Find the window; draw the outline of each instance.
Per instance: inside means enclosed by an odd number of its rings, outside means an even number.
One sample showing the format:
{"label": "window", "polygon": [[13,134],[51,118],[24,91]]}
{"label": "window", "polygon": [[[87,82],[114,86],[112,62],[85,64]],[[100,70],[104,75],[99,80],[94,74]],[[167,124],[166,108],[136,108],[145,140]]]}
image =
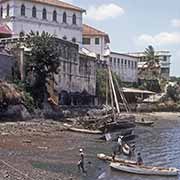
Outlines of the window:
{"label": "window", "polygon": [[9,16],[9,10],[10,8],[8,3],[7,8],[7,16]]}
{"label": "window", "polygon": [[118,57],[118,67],[120,64],[120,59]]}
{"label": "window", "polygon": [[21,16],[25,16],[25,9],[26,9],[24,4],[22,4],[21,7]]}
{"label": "window", "polygon": [[36,9],[35,5],[32,9],[32,17],[35,18],[36,18]]}
{"label": "window", "polygon": [[73,13],[72,24],[76,24],[76,15],[74,14]]}
{"label": "window", "polygon": [[1,5],[0,14],[1,18],[3,18],[3,7]]}
{"label": "window", "polygon": [[90,44],[91,39],[89,38],[83,38],[83,44],[87,45],[91,45]]}
{"label": "window", "polygon": [[128,68],[130,68],[130,61],[128,59]]}
{"label": "window", "polygon": [[72,42],[76,43],[76,38],[72,38]]}
{"label": "window", "polygon": [[124,63],[126,67],[127,63],[127,60],[125,58],[125,63]]}
{"label": "window", "polygon": [[63,14],[63,23],[67,23],[67,16],[65,11]]}
{"label": "window", "polygon": [[135,67],[136,69],[137,67],[137,63],[136,61],[134,65]]}
{"label": "window", "polygon": [[44,7],[42,15],[42,19],[45,20],[47,19],[47,12],[45,8]]}
{"label": "window", "polygon": [[124,59],[121,59],[121,65],[125,64],[124,63]]}
{"label": "window", "polygon": [[53,21],[57,22],[57,13],[55,9],[53,12]]}
{"label": "window", "polygon": [[99,38],[95,38],[95,44],[97,45],[101,44],[99,42]]}
{"label": "window", "polygon": [[116,67],[116,58],[114,58],[114,64]]}

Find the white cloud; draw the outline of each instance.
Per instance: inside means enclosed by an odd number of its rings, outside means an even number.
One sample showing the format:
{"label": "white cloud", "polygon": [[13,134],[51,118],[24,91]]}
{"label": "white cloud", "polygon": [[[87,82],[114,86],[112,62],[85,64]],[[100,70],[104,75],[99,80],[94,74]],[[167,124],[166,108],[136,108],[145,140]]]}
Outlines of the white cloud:
{"label": "white cloud", "polygon": [[176,27],[180,27],[180,19],[173,19],[171,22],[172,26]]}
{"label": "white cloud", "polygon": [[103,4],[99,6],[90,6],[87,10],[87,16],[85,16],[89,19],[92,19],[97,21],[101,21],[111,18],[115,18],[125,13],[124,9],[117,5],[112,3],[108,4]]}
{"label": "white cloud", "polygon": [[144,44],[144,43],[148,44],[157,45],[167,45],[176,44],[180,44],[180,33],[178,32],[171,32],[173,33],[166,32],[162,32],[158,34],[153,36],[148,34],[144,34],[140,35],[137,39],[138,43]]}

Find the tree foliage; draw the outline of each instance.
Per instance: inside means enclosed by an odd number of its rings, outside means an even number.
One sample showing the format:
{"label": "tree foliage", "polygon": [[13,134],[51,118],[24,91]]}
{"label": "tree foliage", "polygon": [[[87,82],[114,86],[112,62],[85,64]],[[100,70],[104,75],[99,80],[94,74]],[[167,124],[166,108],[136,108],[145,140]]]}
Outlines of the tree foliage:
{"label": "tree foliage", "polygon": [[[42,32],[42,34],[31,32],[32,33],[28,34],[24,46],[29,49],[29,51],[26,58],[26,73],[27,77],[31,77],[32,78],[27,78],[26,82],[28,85],[28,89],[32,94],[37,106],[41,106],[42,102],[44,101],[45,95],[47,92],[46,86],[47,80],[48,78],[52,78],[53,73],[56,73],[59,66],[60,61],[59,60],[59,44],[55,37],[45,32]],[[27,75],[31,74],[31,76]]]}
{"label": "tree foliage", "polygon": [[[97,96],[101,102],[101,103],[105,103],[106,99],[106,89],[107,87],[108,89],[108,97],[110,97],[110,91],[109,93],[110,89],[109,85],[108,83],[108,88],[107,85],[107,84],[109,80],[109,75],[108,70],[104,69],[98,69],[96,73],[96,94]],[[116,80],[117,79],[119,85],[121,86],[121,81],[119,77],[114,73],[112,71],[113,80],[115,76]],[[118,90],[116,85],[115,87],[116,91]]]}

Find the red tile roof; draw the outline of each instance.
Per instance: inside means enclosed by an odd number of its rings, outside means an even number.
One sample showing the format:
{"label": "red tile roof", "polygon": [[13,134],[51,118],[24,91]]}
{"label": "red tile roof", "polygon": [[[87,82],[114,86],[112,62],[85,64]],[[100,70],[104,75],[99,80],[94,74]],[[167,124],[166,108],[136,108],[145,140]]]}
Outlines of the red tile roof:
{"label": "red tile roof", "polygon": [[108,34],[104,32],[94,28],[95,27],[92,27],[88,25],[84,24],[83,27],[83,36],[104,36],[107,43],[110,43],[110,39]]}
{"label": "red tile roof", "polygon": [[[55,6],[66,9],[69,9],[81,12],[85,12],[85,10],[81,8],[65,2],[58,0],[23,0],[26,1],[31,1],[37,3],[45,4]],[[3,2],[8,0],[0,0],[0,2]]]}
{"label": "red tile roof", "polygon": [[0,24],[0,34],[4,34],[11,35],[12,33],[12,32],[8,26],[6,25]]}

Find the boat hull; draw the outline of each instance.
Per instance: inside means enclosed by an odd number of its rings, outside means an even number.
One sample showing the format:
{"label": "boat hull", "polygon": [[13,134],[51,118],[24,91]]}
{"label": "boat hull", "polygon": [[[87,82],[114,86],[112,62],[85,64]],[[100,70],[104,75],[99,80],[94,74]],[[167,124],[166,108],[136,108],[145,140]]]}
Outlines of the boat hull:
{"label": "boat hull", "polygon": [[178,174],[178,170],[175,168],[162,168],[158,167],[142,166],[132,165],[128,164],[130,165],[119,163],[111,163],[110,166],[111,168],[125,172],[136,174],[145,175],[149,175],[166,176],[177,176]]}

